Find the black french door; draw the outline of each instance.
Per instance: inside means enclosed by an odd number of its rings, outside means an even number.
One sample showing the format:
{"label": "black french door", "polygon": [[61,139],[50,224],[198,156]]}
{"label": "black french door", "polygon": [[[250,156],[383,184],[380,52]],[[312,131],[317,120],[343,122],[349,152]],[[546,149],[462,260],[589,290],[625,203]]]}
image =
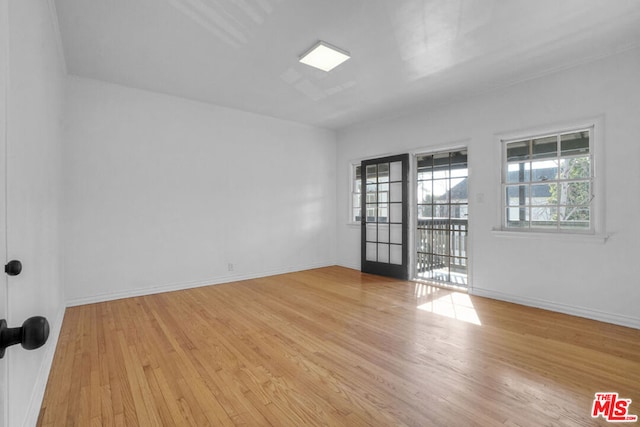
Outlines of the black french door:
{"label": "black french door", "polygon": [[408,280],[408,188],[409,166],[409,154],[403,154],[394,156],[362,161],[361,166],[362,193],[361,236],[361,272],[381,275]]}

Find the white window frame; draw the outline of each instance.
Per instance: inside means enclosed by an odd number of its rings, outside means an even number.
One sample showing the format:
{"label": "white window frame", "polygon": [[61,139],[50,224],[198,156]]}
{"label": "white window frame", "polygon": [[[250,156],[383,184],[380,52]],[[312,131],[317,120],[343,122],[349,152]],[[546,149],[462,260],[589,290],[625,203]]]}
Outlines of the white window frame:
{"label": "white window frame", "polygon": [[[499,199],[500,203],[499,210],[500,226],[493,229],[500,235],[520,237],[526,236],[537,237],[552,236],[585,237],[589,238],[594,237],[602,242],[606,241],[605,222],[604,215],[605,211],[604,176],[604,157],[602,137],[603,133],[603,117],[588,119],[500,134],[497,135],[498,144],[500,151],[500,195]],[[588,129],[590,133],[590,145],[589,149],[591,161],[592,181],[592,201],[590,207],[590,228],[583,230],[557,229],[541,229],[535,228],[525,229],[506,226],[506,177],[507,170],[506,145],[511,142],[573,132]]]}
{"label": "white window frame", "polygon": [[[354,211],[355,207],[353,202],[356,191],[355,185],[356,175],[356,168],[361,166],[361,161],[359,160],[357,161],[353,161],[349,163],[349,182],[348,221],[348,225],[360,225],[362,221],[356,221],[354,215]],[[361,213],[362,216],[362,210]]]}

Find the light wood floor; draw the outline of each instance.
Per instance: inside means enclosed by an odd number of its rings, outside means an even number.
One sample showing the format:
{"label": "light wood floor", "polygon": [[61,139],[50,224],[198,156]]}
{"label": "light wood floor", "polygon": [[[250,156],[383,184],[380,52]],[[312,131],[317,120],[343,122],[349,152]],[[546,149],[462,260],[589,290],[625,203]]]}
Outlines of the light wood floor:
{"label": "light wood floor", "polygon": [[438,289],[419,284],[367,275],[340,266],[240,282],[76,307],[67,310],[38,424],[43,426],[176,425],[241,425],[252,426],[355,425],[470,426],[607,425],[603,420],[589,417],[595,392],[612,391],[632,400],[630,413],[640,415],[640,330],[631,329]]}

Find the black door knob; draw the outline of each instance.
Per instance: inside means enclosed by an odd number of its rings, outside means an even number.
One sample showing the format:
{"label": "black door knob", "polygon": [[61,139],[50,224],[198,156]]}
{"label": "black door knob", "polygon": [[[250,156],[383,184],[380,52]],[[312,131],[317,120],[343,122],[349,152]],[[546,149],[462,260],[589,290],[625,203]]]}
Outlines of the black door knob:
{"label": "black door knob", "polygon": [[12,260],[5,265],[5,273],[11,276],[15,276],[20,274],[22,270],[22,265],[20,261],[18,260]]}
{"label": "black door knob", "polygon": [[35,316],[26,320],[21,327],[12,328],[8,328],[5,319],[0,320],[0,358],[4,357],[5,349],[10,346],[20,343],[22,347],[28,350],[37,349],[46,343],[49,335],[49,324],[46,318],[41,316]]}

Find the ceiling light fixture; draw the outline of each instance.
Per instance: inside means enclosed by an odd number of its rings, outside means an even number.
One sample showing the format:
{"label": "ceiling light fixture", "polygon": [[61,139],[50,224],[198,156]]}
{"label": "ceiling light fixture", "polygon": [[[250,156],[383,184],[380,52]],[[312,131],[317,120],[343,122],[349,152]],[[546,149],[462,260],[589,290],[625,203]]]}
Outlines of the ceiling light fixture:
{"label": "ceiling light fixture", "polygon": [[328,72],[350,58],[350,53],[322,41],[321,40],[299,58],[300,62],[322,70]]}

